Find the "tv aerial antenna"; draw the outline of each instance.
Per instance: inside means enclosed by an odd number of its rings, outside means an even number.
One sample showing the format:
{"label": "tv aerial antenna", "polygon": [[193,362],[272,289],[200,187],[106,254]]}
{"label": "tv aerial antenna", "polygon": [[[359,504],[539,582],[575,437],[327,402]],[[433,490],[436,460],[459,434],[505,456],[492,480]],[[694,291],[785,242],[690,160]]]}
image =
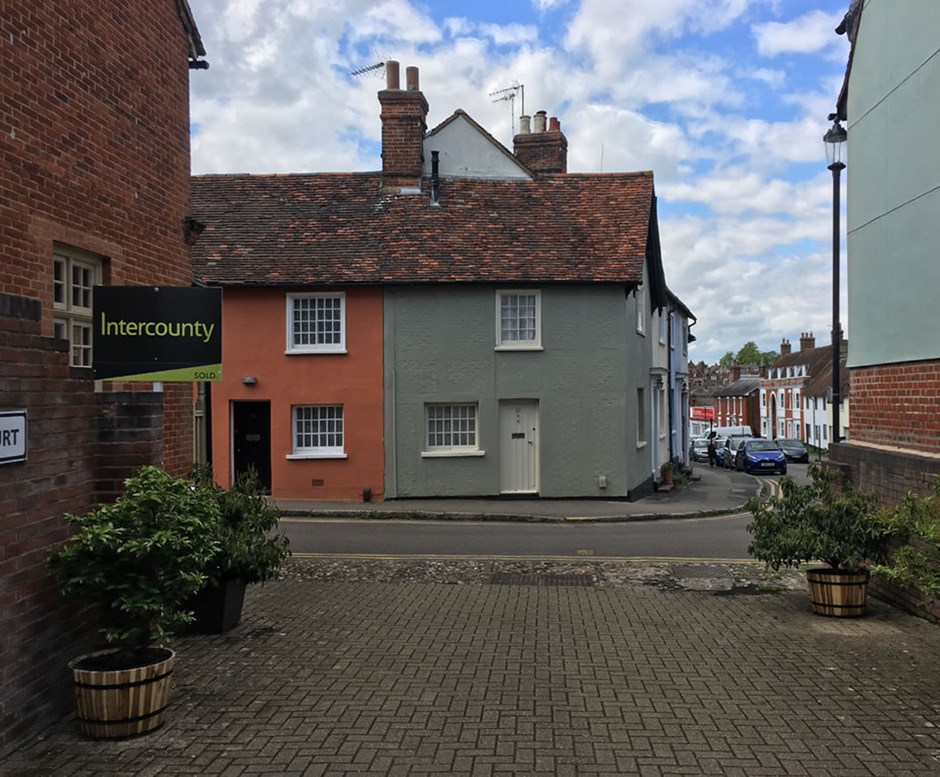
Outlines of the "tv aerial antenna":
{"label": "tv aerial antenna", "polygon": [[350,71],[350,75],[354,77],[358,77],[372,74],[379,78],[384,75],[386,63],[389,58],[375,51],[374,56],[378,61],[370,65]]}
{"label": "tv aerial antenna", "polygon": [[513,137],[515,134],[515,116],[514,101],[518,93],[521,100],[521,114],[525,115],[524,100],[524,86],[514,79],[512,86],[492,92],[489,95],[493,102],[507,101],[510,103],[511,115],[511,126]]}

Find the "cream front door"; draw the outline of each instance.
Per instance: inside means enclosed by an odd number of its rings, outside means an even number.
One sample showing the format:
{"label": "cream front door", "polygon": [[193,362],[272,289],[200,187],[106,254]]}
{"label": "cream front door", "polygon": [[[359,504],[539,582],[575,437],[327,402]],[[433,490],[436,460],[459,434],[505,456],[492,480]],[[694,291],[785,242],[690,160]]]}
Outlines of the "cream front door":
{"label": "cream front door", "polygon": [[507,494],[537,494],[539,489],[538,476],[539,445],[538,438],[538,402],[531,400],[518,400],[514,401],[501,401],[500,406],[500,492]]}

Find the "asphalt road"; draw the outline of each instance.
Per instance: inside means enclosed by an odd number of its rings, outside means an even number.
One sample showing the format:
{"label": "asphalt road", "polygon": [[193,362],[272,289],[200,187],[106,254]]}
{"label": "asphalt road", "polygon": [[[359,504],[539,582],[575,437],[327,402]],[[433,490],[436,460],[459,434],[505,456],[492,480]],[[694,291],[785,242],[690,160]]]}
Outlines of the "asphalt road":
{"label": "asphalt road", "polygon": [[373,520],[353,519],[281,518],[280,527],[290,536],[292,552],[296,555],[456,558],[580,558],[589,557],[609,559],[661,558],[676,559],[746,559],[749,536],[745,529],[751,514],[741,514],[733,516],[606,523],[559,523]]}

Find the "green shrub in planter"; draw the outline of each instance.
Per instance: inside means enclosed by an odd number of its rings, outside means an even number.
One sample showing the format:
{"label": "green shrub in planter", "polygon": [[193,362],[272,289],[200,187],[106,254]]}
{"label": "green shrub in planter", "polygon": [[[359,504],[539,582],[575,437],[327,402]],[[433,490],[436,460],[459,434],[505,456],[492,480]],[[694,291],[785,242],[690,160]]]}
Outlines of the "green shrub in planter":
{"label": "green shrub in planter", "polygon": [[218,552],[219,506],[211,493],[150,465],[125,482],[125,491],[113,504],[100,506],[84,515],[66,516],[77,532],[49,558],[49,569],[67,597],[97,605],[105,639],[116,648],[81,656],[71,662],[76,715],[82,733],[93,738],[121,738],[148,733],[163,725],[176,653],[160,644],[194,618],[184,604],[205,582],[205,565]]}
{"label": "green shrub in planter", "polygon": [[928,600],[940,600],[940,478],[935,482],[934,495],[922,498],[909,492],[900,505],[882,510],[878,516],[889,533],[899,541],[899,545],[891,552],[886,563],[873,567],[873,572],[901,585],[919,590]]}
{"label": "green shrub in planter", "polygon": [[66,519],[77,531],[49,560],[49,568],[66,597],[98,605],[103,624],[101,632],[108,642],[129,650],[164,641],[192,619],[181,606],[206,580],[205,566],[219,551],[220,507],[210,492],[194,487],[186,480],[172,476],[157,467],[147,466],[125,482],[125,491],[113,504],[103,505],[83,515],[68,515]]}
{"label": "green shrub in planter", "polygon": [[221,518],[218,535],[218,547],[204,569],[210,585],[219,585],[227,580],[238,579],[247,584],[267,581],[273,579],[289,554],[289,541],[286,535],[275,533],[279,518],[279,510],[264,497],[258,476],[253,469],[238,475],[229,490],[214,483],[211,468],[201,467],[193,471],[193,480],[197,487],[212,495],[218,505]]}
{"label": "green shrub in planter", "polygon": [[813,560],[823,561],[834,570],[857,572],[864,570],[868,562],[881,562],[885,556],[888,531],[876,515],[875,495],[853,488],[839,471],[814,463],[809,465],[810,484],[801,486],[788,477],[781,481],[781,496],[766,500],[752,499],[745,505],[755,518],[746,528],[753,538],[748,550],[750,554],[776,570],[782,567],[796,567]]}

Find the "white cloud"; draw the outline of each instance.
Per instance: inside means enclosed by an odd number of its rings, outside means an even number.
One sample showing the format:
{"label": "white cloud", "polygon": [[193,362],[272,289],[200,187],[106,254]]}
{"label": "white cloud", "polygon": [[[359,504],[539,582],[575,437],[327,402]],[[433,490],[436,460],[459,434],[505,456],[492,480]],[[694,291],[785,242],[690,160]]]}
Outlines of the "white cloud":
{"label": "white cloud", "polygon": [[752,34],[756,40],[758,51],[761,55],[771,57],[785,53],[811,54],[838,45],[839,39],[834,31],[843,18],[844,13],[825,13],[821,11],[812,11],[790,22],[769,22],[752,26]]}

